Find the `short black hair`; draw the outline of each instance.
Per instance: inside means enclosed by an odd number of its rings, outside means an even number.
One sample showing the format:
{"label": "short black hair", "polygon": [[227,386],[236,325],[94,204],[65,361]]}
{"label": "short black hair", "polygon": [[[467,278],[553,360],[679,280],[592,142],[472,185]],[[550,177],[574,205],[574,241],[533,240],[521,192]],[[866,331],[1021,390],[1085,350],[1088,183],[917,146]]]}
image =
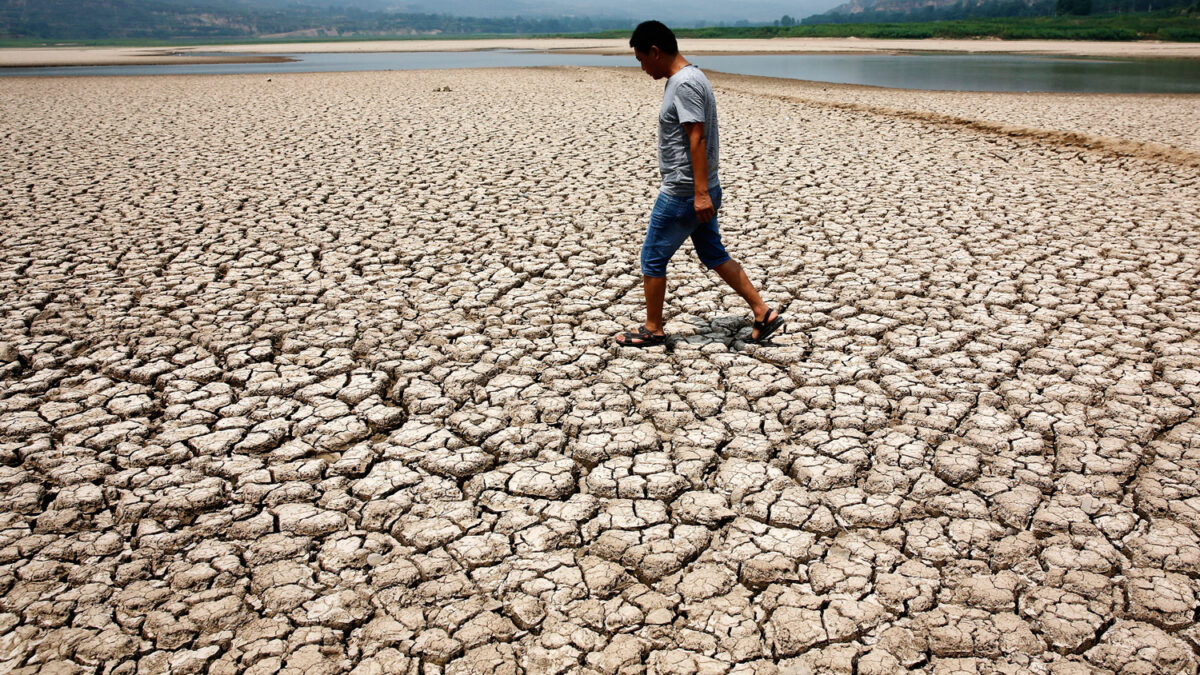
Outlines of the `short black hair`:
{"label": "short black hair", "polygon": [[664,53],[670,55],[678,54],[678,46],[676,37],[672,30],[659,21],[651,20],[639,24],[635,29],[628,44],[637,51],[647,54],[652,46],[656,46]]}

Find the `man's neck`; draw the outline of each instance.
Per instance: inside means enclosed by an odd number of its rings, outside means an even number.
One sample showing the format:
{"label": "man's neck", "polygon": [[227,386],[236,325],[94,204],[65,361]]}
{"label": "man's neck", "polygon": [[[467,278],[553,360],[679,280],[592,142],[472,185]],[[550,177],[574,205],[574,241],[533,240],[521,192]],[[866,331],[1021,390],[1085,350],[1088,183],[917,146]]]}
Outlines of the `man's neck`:
{"label": "man's neck", "polygon": [[677,53],[674,58],[668,70],[669,74],[668,77],[673,76],[681,70],[691,64],[685,59],[681,53]]}

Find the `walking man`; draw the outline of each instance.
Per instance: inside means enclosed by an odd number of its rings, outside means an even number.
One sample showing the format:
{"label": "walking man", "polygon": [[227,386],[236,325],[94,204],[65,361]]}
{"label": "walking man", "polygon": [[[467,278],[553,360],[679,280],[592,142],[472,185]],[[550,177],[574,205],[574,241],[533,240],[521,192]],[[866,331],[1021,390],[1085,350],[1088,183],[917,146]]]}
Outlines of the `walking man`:
{"label": "walking man", "polygon": [[714,271],[750,305],[754,320],[750,341],[760,343],[783,325],[781,311],[768,308],[740,265],[727,254],[721,242],[716,215],[721,203],[721,190],[718,177],[718,126],[714,92],[704,73],[679,53],[675,34],[659,21],[647,21],[637,26],[630,40],[641,69],[656,80],[667,78],[658,127],[658,160],[663,182],[653,208],[641,253],[641,264],[647,313],[645,324],[635,332],[625,332],[614,338],[622,346],[643,347],[663,344],[665,340],[663,313],[667,263],[686,238],[690,238],[701,262]]}

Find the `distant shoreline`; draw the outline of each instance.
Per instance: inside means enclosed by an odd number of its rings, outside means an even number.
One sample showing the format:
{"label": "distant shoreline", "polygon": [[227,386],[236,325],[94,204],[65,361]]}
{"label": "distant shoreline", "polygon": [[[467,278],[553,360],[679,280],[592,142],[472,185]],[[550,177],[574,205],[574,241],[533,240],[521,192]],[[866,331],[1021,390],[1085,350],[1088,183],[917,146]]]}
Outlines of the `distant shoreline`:
{"label": "distant shoreline", "polygon": [[85,66],[169,65],[174,64],[204,64],[273,63],[293,61],[294,59],[279,55],[239,54],[218,55],[210,54],[195,55],[181,52],[180,48],[158,49],[136,48],[0,48],[0,68]]}
{"label": "distant shoreline", "polygon": [[[0,67],[78,66],[101,65],[153,65],[199,63],[246,63],[283,61],[288,53],[479,51],[503,49],[605,55],[627,55],[631,52],[625,39],[549,38],[520,38],[516,39],[450,40],[398,40],[196,45],[158,48],[134,47],[24,47],[0,48]],[[1200,59],[1200,43],[1144,42],[1112,42],[1057,40],[819,38],[748,38],[704,39],[685,38],[680,40],[681,52],[693,55],[736,54],[931,53],[1038,55],[1072,57],[1139,59]]]}

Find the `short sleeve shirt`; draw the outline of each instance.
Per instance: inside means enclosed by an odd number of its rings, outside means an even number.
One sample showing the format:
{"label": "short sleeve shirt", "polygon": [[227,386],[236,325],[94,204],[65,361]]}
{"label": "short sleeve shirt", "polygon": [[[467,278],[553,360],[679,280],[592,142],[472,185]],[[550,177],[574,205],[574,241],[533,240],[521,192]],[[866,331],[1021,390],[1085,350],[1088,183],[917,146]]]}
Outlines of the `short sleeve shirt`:
{"label": "short sleeve shirt", "polygon": [[689,64],[667,80],[663,102],[660,110],[658,136],[658,158],[663,191],[673,196],[690,197],[694,195],[694,183],[687,135],[682,124],[692,122],[703,122],[707,145],[708,183],[710,188],[718,186],[719,135],[715,97],[710,83],[699,67]]}

